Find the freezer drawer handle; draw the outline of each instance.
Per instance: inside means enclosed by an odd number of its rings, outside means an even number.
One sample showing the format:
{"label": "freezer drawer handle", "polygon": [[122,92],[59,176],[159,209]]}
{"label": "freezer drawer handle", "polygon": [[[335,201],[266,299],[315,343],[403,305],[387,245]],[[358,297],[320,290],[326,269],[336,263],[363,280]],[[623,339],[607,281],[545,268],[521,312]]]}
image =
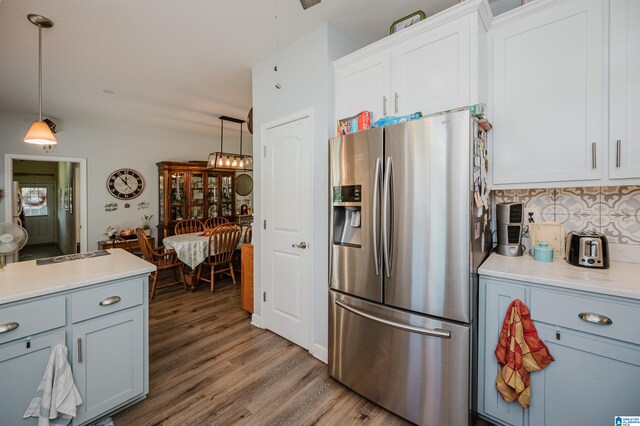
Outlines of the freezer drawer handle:
{"label": "freezer drawer handle", "polygon": [[11,331],[18,328],[19,327],[19,323],[17,322],[8,322],[10,323],[0,324],[0,333],[3,333]]}
{"label": "freezer drawer handle", "polygon": [[102,306],[106,306],[110,305],[115,304],[121,301],[121,297],[117,296],[110,296],[99,302],[99,305]]}
{"label": "freezer drawer handle", "polygon": [[451,338],[451,333],[449,330],[439,329],[427,329],[408,325],[380,318],[362,311],[346,304],[339,300],[336,300],[335,303],[344,309],[370,320],[392,327],[406,331],[441,338]]}
{"label": "freezer drawer handle", "polygon": [[608,317],[604,315],[599,314],[590,312],[582,312],[578,314],[579,318],[585,321],[593,323],[605,325],[610,325],[614,322]]}

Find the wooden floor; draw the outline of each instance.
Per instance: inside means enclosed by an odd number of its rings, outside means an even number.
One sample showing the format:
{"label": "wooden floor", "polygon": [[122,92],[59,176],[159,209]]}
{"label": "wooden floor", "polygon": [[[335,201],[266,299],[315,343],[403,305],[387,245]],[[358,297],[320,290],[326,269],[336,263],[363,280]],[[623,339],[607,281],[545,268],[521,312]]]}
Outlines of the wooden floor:
{"label": "wooden floor", "polygon": [[115,426],[164,424],[162,425],[275,425],[280,424],[307,425],[311,424],[340,425],[352,424],[399,425],[408,423],[356,394],[327,375],[327,366],[299,347],[269,331],[251,326],[249,315],[240,308],[240,293],[228,280],[212,294],[201,286],[197,292],[185,292],[181,287],[172,287],[160,290],[150,306],[149,322],[150,342],[150,392],[147,399],[114,416]]}

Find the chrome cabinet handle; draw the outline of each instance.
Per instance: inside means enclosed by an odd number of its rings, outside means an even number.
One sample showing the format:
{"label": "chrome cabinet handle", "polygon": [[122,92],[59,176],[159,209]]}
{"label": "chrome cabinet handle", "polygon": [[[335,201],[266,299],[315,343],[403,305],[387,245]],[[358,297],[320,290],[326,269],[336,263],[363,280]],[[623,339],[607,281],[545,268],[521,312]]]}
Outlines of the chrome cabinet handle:
{"label": "chrome cabinet handle", "polygon": [[606,325],[610,325],[614,322],[607,316],[591,312],[582,312],[578,314],[579,318],[585,321],[592,323]]}
{"label": "chrome cabinet handle", "polygon": [[[393,207],[393,171],[392,158],[387,156],[386,167],[386,173],[384,179],[383,203],[382,221],[383,219],[382,234],[382,239],[384,263],[387,278],[391,276],[392,262],[391,258],[392,256],[393,224],[394,220]],[[387,215],[390,209],[390,217]]]}
{"label": "chrome cabinet handle", "polygon": [[291,246],[293,247],[291,248],[295,248],[306,249],[307,247],[307,243],[303,241],[301,243],[297,244],[293,243]]}
{"label": "chrome cabinet handle", "polygon": [[335,300],[335,304],[336,304],[344,309],[362,317],[379,323],[405,331],[441,338],[451,338],[451,331],[443,329],[428,329],[404,324],[400,323],[377,317],[346,304],[339,300]]}
{"label": "chrome cabinet handle", "polygon": [[592,145],[592,168],[595,169],[597,168],[597,154],[596,150],[597,146],[596,142],[593,142]]}
{"label": "chrome cabinet handle", "polygon": [[376,275],[379,275],[380,271],[378,247],[378,234],[377,230],[378,226],[378,217],[380,181],[381,163],[381,159],[377,157],[374,175],[374,187],[373,192],[372,215],[372,240],[374,259],[374,263]]}
{"label": "chrome cabinet handle", "polygon": [[616,142],[616,167],[621,167],[621,139],[618,139]]}
{"label": "chrome cabinet handle", "polygon": [[387,97],[385,96],[383,96],[383,116],[386,116],[387,114]]}
{"label": "chrome cabinet handle", "polygon": [[17,322],[8,322],[10,323],[0,324],[0,333],[3,333],[11,331],[18,328],[19,327],[19,323]]}
{"label": "chrome cabinet handle", "polygon": [[112,297],[108,297],[101,301],[99,303],[100,306],[106,306],[110,305],[115,304],[121,301],[121,297],[117,296],[110,296]]}
{"label": "chrome cabinet handle", "polygon": [[398,92],[395,92],[395,98],[394,107],[395,113],[398,113],[399,109],[399,105],[398,107],[399,101],[398,102],[399,97]]}
{"label": "chrome cabinet handle", "polygon": [[82,339],[78,337],[77,341],[78,357],[77,355],[78,363],[82,363],[83,362],[82,353]]}

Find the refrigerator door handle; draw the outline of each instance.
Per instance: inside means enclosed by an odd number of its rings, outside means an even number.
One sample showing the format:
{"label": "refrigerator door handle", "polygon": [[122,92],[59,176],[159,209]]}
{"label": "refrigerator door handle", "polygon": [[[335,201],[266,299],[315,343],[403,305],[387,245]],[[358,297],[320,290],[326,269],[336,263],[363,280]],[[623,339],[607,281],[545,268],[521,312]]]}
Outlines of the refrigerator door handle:
{"label": "refrigerator door handle", "polygon": [[352,313],[375,322],[405,331],[434,337],[450,339],[451,337],[451,331],[443,329],[430,329],[408,325],[381,318],[360,310],[341,301],[336,299],[335,304]]}
{"label": "refrigerator door handle", "polygon": [[380,262],[378,250],[379,246],[378,241],[378,219],[379,199],[380,183],[381,163],[381,159],[377,157],[374,175],[373,202],[372,209],[372,220],[373,224],[372,229],[372,239],[374,258],[374,262],[376,275],[380,275]]}
{"label": "refrigerator door handle", "polygon": [[387,277],[391,277],[392,267],[392,248],[394,221],[393,204],[393,163],[391,157],[387,157],[384,181],[383,204],[383,222],[382,231],[384,263]]}

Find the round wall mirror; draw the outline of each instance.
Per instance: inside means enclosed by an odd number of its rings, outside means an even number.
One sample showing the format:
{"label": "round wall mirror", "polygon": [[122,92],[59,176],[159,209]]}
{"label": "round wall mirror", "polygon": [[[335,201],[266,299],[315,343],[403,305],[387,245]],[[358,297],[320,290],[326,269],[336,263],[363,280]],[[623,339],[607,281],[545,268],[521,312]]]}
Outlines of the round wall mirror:
{"label": "round wall mirror", "polygon": [[251,176],[247,174],[241,174],[236,177],[236,193],[241,196],[247,196],[252,192],[253,188],[253,181]]}

